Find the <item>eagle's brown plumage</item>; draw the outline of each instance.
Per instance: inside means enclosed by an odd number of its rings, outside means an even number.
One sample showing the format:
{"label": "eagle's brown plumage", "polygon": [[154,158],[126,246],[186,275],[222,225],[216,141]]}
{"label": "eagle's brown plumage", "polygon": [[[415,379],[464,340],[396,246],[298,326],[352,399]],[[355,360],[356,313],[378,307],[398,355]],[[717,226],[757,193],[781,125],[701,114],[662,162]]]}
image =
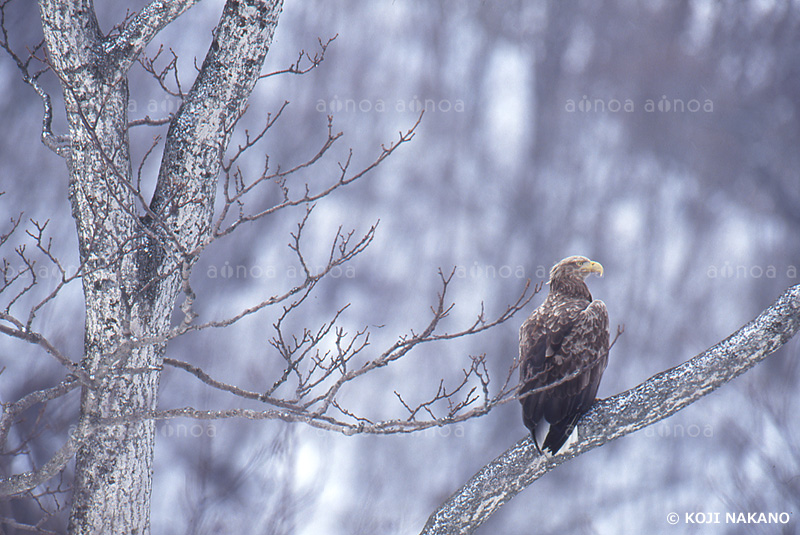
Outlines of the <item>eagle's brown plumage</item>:
{"label": "eagle's brown plumage", "polygon": [[556,454],[571,434],[578,419],[592,405],[608,359],[609,337],[608,313],[604,302],[593,299],[584,280],[592,271],[602,276],[602,265],[580,256],[571,256],[557,263],[550,272],[549,294],[542,305],[536,309],[520,328],[520,391],[524,423],[531,432],[537,448],[536,429],[542,418],[551,425],[542,447]]}

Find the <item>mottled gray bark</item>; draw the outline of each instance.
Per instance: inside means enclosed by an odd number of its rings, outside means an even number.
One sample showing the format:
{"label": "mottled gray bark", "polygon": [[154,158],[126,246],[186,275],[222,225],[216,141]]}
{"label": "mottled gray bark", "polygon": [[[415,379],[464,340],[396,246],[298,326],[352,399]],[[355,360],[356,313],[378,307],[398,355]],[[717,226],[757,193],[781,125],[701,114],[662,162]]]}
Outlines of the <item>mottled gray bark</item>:
{"label": "mottled gray bark", "polygon": [[[213,43],[193,87],[170,125],[154,199],[147,204],[131,183],[131,165],[129,152],[127,71],[153,36],[198,0],[170,1],[154,0],[118,34],[103,37],[97,23],[92,0],[38,0],[50,63],[63,86],[69,129],[69,193],[84,265],[83,286],[86,310],[85,351],[81,365],[95,383],[82,386],[80,429],[90,429],[94,420],[156,409],[163,346],[136,342],[160,337],[169,330],[171,311],[198,250],[208,239],[221,156],[226,149],[232,124],[239,117],[256,82],[282,8],[282,0],[227,0]],[[63,447],[70,451],[79,441],[69,533],[148,533],[155,422],[141,421],[97,428],[72,439]]]}
{"label": "mottled gray bark", "polygon": [[672,415],[745,372],[787,342],[800,328],[800,284],[789,289],[773,304],[752,321],[724,340],[681,365],[657,374],[633,389],[596,403],[578,424],[578,440],[556,456],[539,455],[528,435],[478,472],[431,515],[422,531],[422,535],[441,535],[470,534],[506,503],[541,476],[573,458],[613,440],[653,424]]}

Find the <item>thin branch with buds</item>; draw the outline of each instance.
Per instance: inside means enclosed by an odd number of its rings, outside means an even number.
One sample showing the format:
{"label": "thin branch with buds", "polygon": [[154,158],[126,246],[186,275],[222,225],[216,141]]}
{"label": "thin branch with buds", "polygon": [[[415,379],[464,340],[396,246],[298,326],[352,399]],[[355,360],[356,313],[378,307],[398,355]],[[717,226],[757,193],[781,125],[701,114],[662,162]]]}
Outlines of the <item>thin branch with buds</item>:
{"label": "thin branch with buds", "polygon": [[[353,153],[351,149],[344,163],[339,163],[340,173],[336,182],[316,192],[312,192],[307,183],[303,194],[292,199],[286,181],[289,176],[309,167],[321,159],[338,139],[342,136],[341,132],[333,133],[333,117],[328,117],[328,137],[316,154],[306,161],[293,167],[286,171],[277,170],[270,174],[264,173],[252,184],[241,192],[226,199],[226,204],[217,220],[213,233],[214,237],[221,237],[229,234],[244,223],[255,221],[280,210],[289,207],[312,203],[331,194],[336,190],[360,179],[379,165],[402,145],[409,142],[414,137],[416,130],[422,119],[422,112],[416,122],[405,133],[399,132],[399,139],[388,146],[382,145],[381,152],[374,161],[355,174],[349,174],[349,169]],[[243,215],[223,229],[223,224],[231,205],[247,193],[252,190],[255,185],[268,181],[275,182],[281,189],[283,193],[283,201],[265,210],[249,215]]]}
{"label": "thin branch with buds", "polygon": [[[199,367],[171,358],[164,359],[164,364],[188,372],[209,386],[244,399],[256,400],[277,408],[267,410],[201,411],[190,407],[132,415],[133,420],[184,417],[204,419],[215,418],[279,419],[306,423],[313,426],[346,434],[366,433],[381,434],[416,431],[466,420],[486,414],[494,407],[517,399],[517,385],[512,379],[516,365],[515,361],[499,390],[493,396],[490,392],[490,380],[484,356],[470,356],[470,366],[462,370],[462,376],[454,386],[447,387],[443,379],[432,397],[412,408],[399,393],[395,393],[407,413],[404,418],[382,421],[374,421],[348,410],[338,400],[338,395],[345,386],[374,369],[387,366],[403,357],[416,347],[433,341],[454,339],[479,333],[505,322],[526,306],[541,288],[541,284],[535,286],[532,293],[527,283],[518,298],[495,318],[489,320],[482,309],[475,321],[462,331],[438,334],[437,327],[452,309],[453,304],[447,302],[447,291],[455,272],[446,275],[440,270],[439,274],[442,285],[437,304],[431,309],[433,316],[427,326],[419,333],[406,334],[376,358],[361,361],[361,365],[353,365],[354,360],[365,351],[369,344],[369,334],[365,329],[349,335],[335,325],[346,306],[337,311],[333,318],[314,331],[305,329],[300,337],[288,336],[283,330],[283,322],[288,315],[299,307],[308,295],[308,291],[288,305],[274,325],[276,334],[271,343],[285,362],[284,370],[271,387],[262,393],[244,389],[213,378]],[[293,397],[277,397],[276,392],[292,378],[294,383]],[[321,353],[317,348],[330,337],[336,350]],[[418,418],[423,411],[429,419]],[[338,415],[331,414],[330,409],[335,409]]]}
{"label": "thin branch with buds", "polygon": [[[179,57],[170,47],[169,51],[172,57],[164,67],[158,71],[154,64],[160,57],[164,47],[161,45],[151,59],[143,53],[138,60],[143,69],[153,77],[158,83],[161,89],[166,93],[172,96],[183,100],[186,95],[182,88],[179,75],[177,62]],[[168,84],[167,79],[170,75],[171,72],[176,89],[171,89]]]}
{"label": "thin branch with buds", "polygon": [[295,63],[284,69],[259,76],[259,80],[279,75],[286,74],[304,75],[316,68],[324,61],[325,54],[329,46],[338,36],[338,33],[323,43],[322,38],[318,39],[320,50],[312,56],[304,50],[301,50]]}
{"label": "thin branch with buds", "polygon": [[0,3],[0,45],[13,60],[22,74],[23,81],[32,87],[42,100],[44,110],[43,114],[41,138],[44,145],[61,157],[68,158],[70,149],[70,139],[68,135],[57,135],[53,133],[52,128],[53,113],[51,99],[38,82],[39,76],[50,69],[48,68],[32,73],[30,67],[32,60],[37,59],[35,54],[44,47],[44,39],[31,50],[27,60],[22,60],[10,46],[5,21],[5,9],[13,0],[6,0]]}

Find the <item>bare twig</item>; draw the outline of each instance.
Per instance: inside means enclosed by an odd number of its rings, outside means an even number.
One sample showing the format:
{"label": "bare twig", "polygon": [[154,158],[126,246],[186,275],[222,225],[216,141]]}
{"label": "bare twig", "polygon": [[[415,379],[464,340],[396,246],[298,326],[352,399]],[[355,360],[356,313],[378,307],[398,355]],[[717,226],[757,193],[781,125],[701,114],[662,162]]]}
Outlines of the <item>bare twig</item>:
{"label": "bare twig", "polygon": [[38,82],[38,78],[44,71],[33,73],[29,71],[30,64],[35,55],[44,45],[44,40],[36,45],[31,52],[27,60],[23,61],[12,49],[9,43],[5,20],[5,7],[11,2],[7,0],[0,3],[0,45],[14,61],[21,73],[23,81],[33,88],[42,100],[44,109],[41,138],[43,143],[55,153],[65,158],[69,156],[70,144],[69,136],[63,136],[55,135],[52,131],[52,106],[50,96],[44,90]]}
{"label": "bare twig", "polygon": [[[287,207],[311,203],[329,195],[334,191],[361,178],[371,171],[401,146],[413,139],[416,130],[422,119],[422,113],[413,126],[404,133],[400,132],[398,140],[392,143],[387,147],[382,145],[380,154],[372,163],[353,175],[348,175],[352,154],[352,150],[345,162],[339,164],[341,174],[335,183],[320,190],[312,193],[310,187],[306,184],[304,194],[294,198],[290,197],[286,182],[287,177],[301,170],[309,167],[321,159],[322,157],[342,134],[333,132],[332,117],[329,117],[328,132],[328,137],[316,154],[308,160],[285,171],[278,170],[271,174],[265,174],[260,177],[244,191],[231,197],[217,219],[214,230],[214,238],[229,234],[242,224],[260,219]],[[249,215],[243,215],[223,229],[223,223],[227,216],[230,205],[239,199],[256,185],[265,181],[273,181],[281,187],[284,195],[283,201],[265,210]]]}
{"label": "bare twig", "polygon": [[[178,57],[170,47],[170,52],[172,57],[165,66],[161,70],[157,70],[154,64],[158,59],[163,51],[163,46],[160,46],[152,58],[148,58],[145,54],[141,55],[138,60],[144,70],[152,76],[159,84],[162,90],[168,94],[183,100],[186,96],[182,89],[179,77],[177,63]],[[176,87],[175,91],[167,86],[167,77],[172,73]]]}
{"label": "bare twig", "polygon": [[[528,295],[530,288],[527,283],[519,298],[496,318],[488,321],[482,310],[475,322],[459,332],[436,334],[436,327],[453,307],[446,302],[447,289],[453,275],[446,276],[440,271],[443,288],[433,309],[433,318],[421,333],[404,336],[378,357],[351,368],[351,360],[369,346],[367,329],[357,331],[352,337],[334,325],[346,306],[342,308],[331,319],[313,332],[307,329],[298,337],[288,337],[283,331],[283,320],[304,301],[310,290],[303,293],[286,307],[274,326],[277,334],[271,342],[286,363],[283,373],[265,393],[250,391],[213,378],[199,367],[170,358],[164,359],[164,364],[187,371],[209,386],[242,398],[264,402],[277,408],[259,411],[239,409],[227,411],[203,411],[189,407],[164,411],[153,411],[102,421],[107,424],[139,420],[184,417],[203,419],[225,418],[272,419],[305,423],[309,425],[350,435],[358,433],[386,434],[412,432],[462,421],[484,415],[496,406],[518,399],[516,393],[517,385],[511,382],[514,364],[500,390],[491,396],[489,389],[489,377],[484,355],[470,357],[470,366],[464,369],[455,386],[447,387],[443,379],[434,395],[412,408],[399,394],[395,394],[408,413],[405,418],[375,421],[347,409],[336,398],[343,386],[376,368],[388,365],[405,355],[417,345],[433,341],[472,335],[502,323],[524,307],[542,286],[537,284],[532,295]],[[277,389],[286,383],[290,375],[295,377],[295,398],[289,399],[275,396]],[[316,349],[327,337],[332,337],[336,350],[322,354]],[[428,419],[417,418],[422,411]],[[329,414],[331,407],[339,414]],[[437,415],[443,409],[444,415]]]}
{"label": "bare twig", "polygon": [[624,324],[620,325],[618,325],[617,328],[616,333],[613,340],[612,341],[609,346],[609,350],[612,348],[618,339],[624,332],[625,328]]}
{"label": "bare twig", "polygon": [[[301,75],[306,74],[316,68],[323,62],[325,54],[329,45],[338,37],[338,33],[323,43],[321,39],[318,39],[320,50],[312,56],[304,50],[301,50],[295,63],[285,69],[268,73],[260,76],[258,80],[283,74],[290,74]],[[308,65],[303,65],[305,59]]]}
{"label": "bare twig", "polygon": [[152,119],[147,115],[143,118],[131,121],[128,123],[128,127],[131,128],[138,126],[160,126],[168,124],[173,120],[174,116],[173,114],[169,114],[168,116],[160,119]]}

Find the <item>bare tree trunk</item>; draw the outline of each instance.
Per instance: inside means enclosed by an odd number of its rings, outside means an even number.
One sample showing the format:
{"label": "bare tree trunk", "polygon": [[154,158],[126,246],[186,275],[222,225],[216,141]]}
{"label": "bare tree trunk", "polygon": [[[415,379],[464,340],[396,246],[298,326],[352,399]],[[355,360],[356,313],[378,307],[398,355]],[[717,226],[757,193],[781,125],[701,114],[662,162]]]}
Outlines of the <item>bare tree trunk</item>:
{"label": "bare tree trunk", "polygon": [[[199,251],[209,238],[220,160],[227,146],[232,125],[238,119],[259,76],[282,6],[282,0],[227,2],[213,42],[194,85],[170,126],[155,195],[148,208],[131,181],[127,110],[128,106],[127,70],[151,37],[197,1],[152,2],[117,35],[102,36],[91,0],[74,1],[39,0],[50,65],[63,84],[70,135],[70,198],[78,234],[86,310],[85,351],[81,364],[94,384],[83,385],[80,420],[84,424],[156,409],[164,344],[140,342],[165,336],[169,329],[172,309]],[[148,533],[155,427],[153,420],[96,427],[78,449],[69,533]]]}

